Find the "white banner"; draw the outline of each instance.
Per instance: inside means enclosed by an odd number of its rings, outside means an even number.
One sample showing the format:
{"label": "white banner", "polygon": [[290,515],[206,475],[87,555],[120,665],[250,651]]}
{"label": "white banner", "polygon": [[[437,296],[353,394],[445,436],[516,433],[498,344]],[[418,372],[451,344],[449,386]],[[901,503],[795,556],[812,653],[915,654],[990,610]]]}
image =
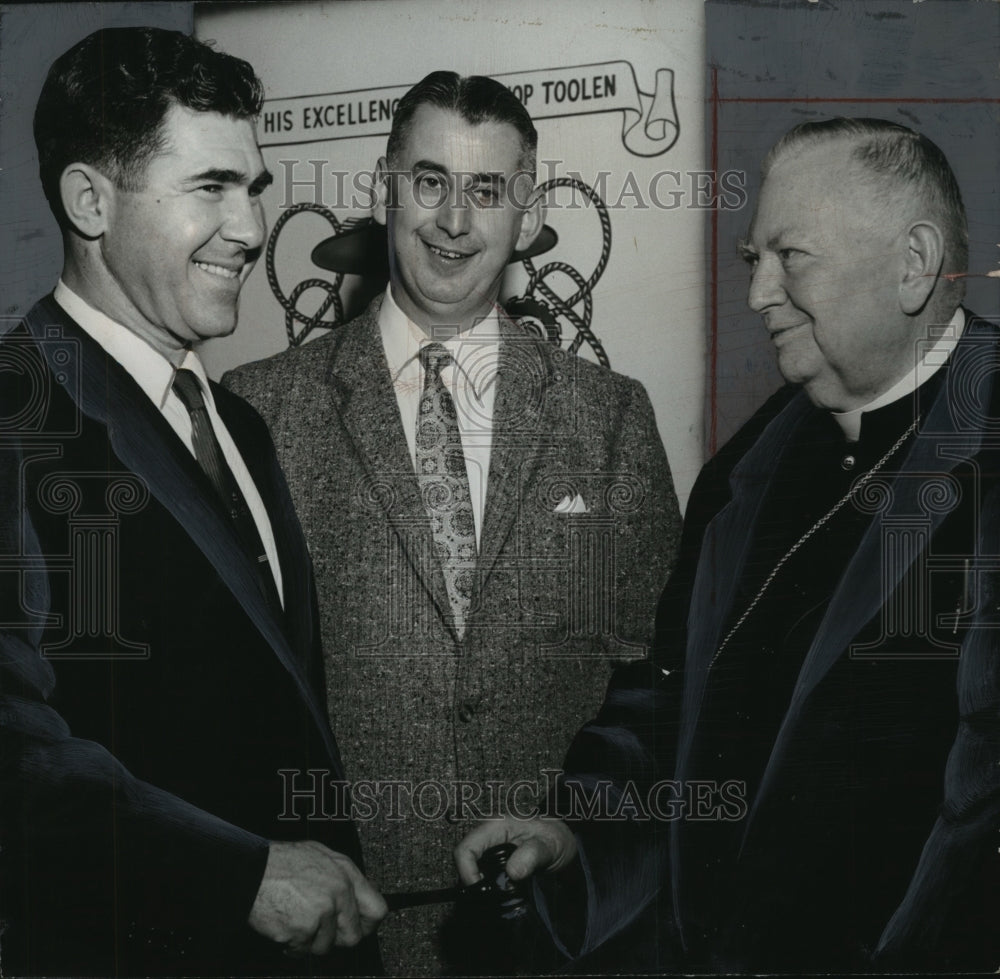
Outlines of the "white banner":
{"label": "white banner", "polygon": [[[499,74],[492,76],[504,82],[520,99],[534,120],[615,112],[622,112],[622,142],[631,154],[647,157],[660,155],[670,149],[680,135],[673,90],[674,70],[663,68],[656,71],[652,94],[639,89],[633,66],[627,60]],[[387,136],[398,101],[416,80],[397,85],[267,100],[260,122],[260,144],[266,147],[296,145],[342,139]]]}

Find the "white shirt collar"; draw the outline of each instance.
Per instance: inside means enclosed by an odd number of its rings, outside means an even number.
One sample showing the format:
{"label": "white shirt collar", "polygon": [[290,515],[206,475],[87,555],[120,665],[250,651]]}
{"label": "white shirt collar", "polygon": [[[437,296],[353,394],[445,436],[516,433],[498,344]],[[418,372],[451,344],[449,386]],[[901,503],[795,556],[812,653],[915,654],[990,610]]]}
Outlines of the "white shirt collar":
{"label": "white shirt collar", "polygon": [[933,376],[946,362],[963,334],[966,322],[964,310],[959,307],[932,347],[925,354],[920,362],[884,393],[863,406],[846,412],[830,412],[833,418],[841,428],[847,440],[851,442],[857,441],[860,435],[863,414],[883,407],[911,394]]}
{"label": "white shirt collar", "polygon": [[[166,357],[129,329],[90,305],[61,280],[52,294],[62,309],[130,375],[168,423],[188,451],[195,455],[190,414],[172,389],[175,367]],[[191,370],[198,377],[211,424],[227,462],[246,500],[262,541],[281,601],[284,606],[284,587],[273,529],[264,503],[243,458],[224,423],[218,415],[206,372],[200,359],[193,350],[187,350],[181,367]]]}
{"label": "white shirt collar", "polygon": [[[135,333],[86,302],[60,279],[52,295],[66,313],[128,373],[161,412],[171,391],[175,368],[170,361]],[[197,375],[207,400],[213,400],[204,366],[193,350],[188,350],[181,366],[191,370]]]}
{"label": "white shirt collar", "polygon": [[[488,387],[495,382],[498,363],[500,331],[498,310],[495,306],[489,314],[469,329],[440,341],[453,357],[456,366],[478,400],[482,400]],[[430,337],[399,308],[388,287],[379,314],[379,323],[392,381],[394,386],[412,371],[419,373],[419,354],[422,347],[436,340]]]}

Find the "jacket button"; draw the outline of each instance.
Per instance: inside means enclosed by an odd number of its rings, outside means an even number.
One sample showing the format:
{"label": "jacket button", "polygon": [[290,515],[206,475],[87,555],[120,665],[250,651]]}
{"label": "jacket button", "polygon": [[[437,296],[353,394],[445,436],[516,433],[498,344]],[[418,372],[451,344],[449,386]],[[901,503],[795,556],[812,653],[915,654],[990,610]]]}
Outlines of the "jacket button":
{"label": "jacket button", "polygon": [[475,714],[475,705],[470,701],[466,701],[461,704],[458,710],[458,719],[464,723],[469,723],[473,718]]}

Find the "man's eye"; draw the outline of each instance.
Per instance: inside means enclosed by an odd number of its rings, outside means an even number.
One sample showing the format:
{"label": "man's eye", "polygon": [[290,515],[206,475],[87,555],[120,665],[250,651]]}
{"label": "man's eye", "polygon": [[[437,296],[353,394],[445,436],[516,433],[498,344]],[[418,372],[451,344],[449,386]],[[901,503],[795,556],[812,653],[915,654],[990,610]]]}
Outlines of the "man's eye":
{"label": "man's eye", "polygon": [[209,184],[201,185],[198,189],[207,193],[216,194],[222,193],[223,189],[224,189],[222,185],[217,183],[211,183]]}
{"label": "man's eye", "polygon": [[800,250],[793,248],[782,248],[777,251],[778,256],[782,263],[786,263],[795,257],[801,254]]}
{"label": "man's eye", "polygon": [[759,261],[759,255],[753,252],[745,249],[740,253],[743,260],[747,265],[751,271],[755,270]]}
{"label": "man's eye", "polygon": [[435,173],[429,172],[418,175],[414,182],[414,195],[418,204],[426,208],[435,208],[442,204],[448,193],[447,185],[442,177]]}
{"label": "man's eye", "polygon": [[498,195],[496,189],[491,186],[481,186],[473,190],[473,195],[476,202],[482,206],[492,206],[498,199]]}

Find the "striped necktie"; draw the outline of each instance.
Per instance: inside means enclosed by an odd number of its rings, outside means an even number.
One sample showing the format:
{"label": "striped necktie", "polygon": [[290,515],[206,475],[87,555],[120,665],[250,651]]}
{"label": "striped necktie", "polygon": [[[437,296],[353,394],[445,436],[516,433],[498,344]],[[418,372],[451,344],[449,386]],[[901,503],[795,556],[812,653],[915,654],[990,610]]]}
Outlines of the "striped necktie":
{"label": "striped necktie", "polygon": [[189,369],[176,370],[172,388],[189,413],[192,426],[192,440],[195,458],[213,486],[254,569],[262,593],[275,612],[281,615],[281,606],[275,582],[257,526],[242,492],[228,464],[214,431],[197,375]]}

